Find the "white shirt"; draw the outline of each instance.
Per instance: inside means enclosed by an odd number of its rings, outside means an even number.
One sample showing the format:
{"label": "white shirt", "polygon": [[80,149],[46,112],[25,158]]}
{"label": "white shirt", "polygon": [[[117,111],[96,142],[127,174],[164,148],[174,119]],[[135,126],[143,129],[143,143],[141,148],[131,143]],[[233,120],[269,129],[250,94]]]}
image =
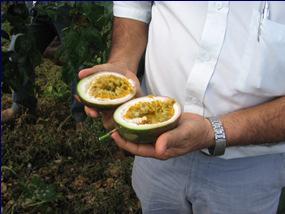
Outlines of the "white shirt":
{"label": "white shirt", "polygon": [[[146,56],[145,81],[147,92],[151,94],[170,96],[178,100],[184,108],[185,112],[197,113],[206,117],[211,116],[218,116],[269,101],[279,96],[285,96],[285,2],[173,2],[162,1],[153,3],[149,2],[114,2],[114,16],[134,19],[149,23],[149,35]],[[228,147],[222,158],[235,158],[285,152],[285,142],[276,144],[235,147]]]}

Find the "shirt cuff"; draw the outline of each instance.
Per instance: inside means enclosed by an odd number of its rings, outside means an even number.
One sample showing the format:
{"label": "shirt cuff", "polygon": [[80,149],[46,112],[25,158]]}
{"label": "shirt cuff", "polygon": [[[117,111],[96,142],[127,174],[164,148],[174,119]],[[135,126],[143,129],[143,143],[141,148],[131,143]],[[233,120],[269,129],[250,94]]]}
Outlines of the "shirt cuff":
{"label": "shirt cuff", "polygon": [[125,1],[114,1],[113,4],[113,13],[115,17],[119,17],[132,19],[140,21],[147,23],[149,23],[151,18],[151,10],[152,2],[150,1],[139,1],[135,2]]}

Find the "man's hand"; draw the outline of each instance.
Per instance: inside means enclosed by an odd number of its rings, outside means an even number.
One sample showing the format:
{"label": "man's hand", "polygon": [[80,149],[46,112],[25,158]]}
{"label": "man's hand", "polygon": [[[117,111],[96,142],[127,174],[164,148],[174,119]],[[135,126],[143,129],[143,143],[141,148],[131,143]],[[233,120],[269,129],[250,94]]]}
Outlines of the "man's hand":
{"label": "man's hand", "polygon": [[[108,61],[108,63],[96,66],[80,71],[79,78],[81,79],[87,76],[96,72],[105,71],[111,71],[120,73],[131,79],[135,81],[137,92],[136,96],[138,97],[141,96],[140,90],[140,86],[139,81],[136,76],[136,71],[137,71],[139,62],[146,47],[147,41],[148,29],[148,25],[143,22],[131,19],[115,17],[113,25],[112,46],[111,52]],[[108,111],[100,112],[103,118],[103,124],[105,128],[110,129],[114,127],[113,116],[113,111]],[[99,116],[99,111],[93,108],[85,107],[86,114],[92,117],[96,117]]]}
{"label": "man's hand", "polygon": [[[84,69],[79,72],[79,78],[81,79],[94,73],[102,71],[109,71],[116,72],[120,73],[124,75],[128,78],[134,80],[137,92],[136,95],[137,97],[141,96],[140,85],[139,81],[136,76],[135,72],[130,70],[127,65],[126,65],[122,63],[107,63],[105,64],[97,65],[91,68]],[[114,110],[103,110],[105,111],[100,110],[100,112],[96,109],[85,106],[85,111],[88,116],[96,118],[100,115],[98,114],[102,115],[103,120],[103,124],[106,129],[110,129],[114,128],[113,114]]]}
{"label": "man's hand", "polygon": [[215,144],[214,141],[214,134],[210,122],[206,119],[201,116],[195,114],[189,113],[183,113],[179,121],[177,128],[164,133],[160,135],[155,144],[136,144],[125,140],[116,132],[112,133],[112,137],[118,146],[126,150],[135,155],[146,157],[151,157],[163,160],[178,156],[183,155],[190,152],[199,150],[207,148]]}

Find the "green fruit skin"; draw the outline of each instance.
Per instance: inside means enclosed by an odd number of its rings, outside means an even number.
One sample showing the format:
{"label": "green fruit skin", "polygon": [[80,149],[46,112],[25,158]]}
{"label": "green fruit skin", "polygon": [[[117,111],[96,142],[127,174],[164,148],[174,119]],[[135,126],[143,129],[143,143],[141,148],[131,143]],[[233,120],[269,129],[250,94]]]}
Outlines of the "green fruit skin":
{"label": "green fruit skin", "polygon": [[120,105],[122,104],[110,105],[103,105],[92,103],[87,101],[81,97],[79,96],[81,102],[85,105],[89,107],[94,108],[100,110],[109,110],[117,108]]}
{"label": "green fruit skin", "polygon": [[118,131],[121,137],[122,137],[126,140],[130,141],[134,143],[147,144],[155,143],[158,137],[163,133],[170,130],[175,128],[178,124],[179,118],[177,120],[165,126],[152,129],[144,130],[136,130],[130,129],[119,124],[117,124],[118,126]]}

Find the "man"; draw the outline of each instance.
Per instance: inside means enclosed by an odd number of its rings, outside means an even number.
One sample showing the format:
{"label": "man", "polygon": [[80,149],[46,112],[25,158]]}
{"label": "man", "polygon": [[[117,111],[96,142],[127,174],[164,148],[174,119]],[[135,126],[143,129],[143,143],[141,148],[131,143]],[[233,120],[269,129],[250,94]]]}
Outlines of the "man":
{"label": "man", "polygon": [[[234,2],[156,2],[114,2],[113,48],[108,63],[83,70],[79,74],[80,78],[102,70],[110,70],[119,71],[129,77],[137,80],[135,76],[139,60],[146,47],[145,80],[146,93],[169,96],[178,100],[185,107],[178,127],[161,135],[152,145],[140,145],[125,141],[116,131],[112,137],[118,146],[136,155],[132,176],[133,186],[140,201],[144,213],[276,213],[281,190],[285,185],[285,60],[285,4],[278,2],[252,2],[246,3]],[[105,127],[112,128],[112,112],[103,113]],[[85,107],[85,111],[89,116],[96,117],[99,111]]]}

